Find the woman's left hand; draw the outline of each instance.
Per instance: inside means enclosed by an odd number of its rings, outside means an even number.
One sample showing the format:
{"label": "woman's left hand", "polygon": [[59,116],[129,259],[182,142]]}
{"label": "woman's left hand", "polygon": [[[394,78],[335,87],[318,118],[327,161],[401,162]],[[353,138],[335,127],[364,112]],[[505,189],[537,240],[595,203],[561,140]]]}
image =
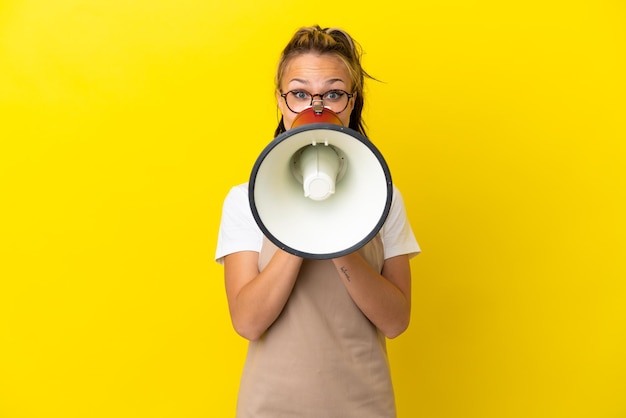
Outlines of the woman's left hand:
{"label": "woman's left hand", "polygon": [[388,338],[394,338],[406,330],[410,322],[411,302],[411,273],[408,255],[402,255],[390,258],[385,260],[381,274],[374,270],[358,253],[356,252],[332,260],[345,286],[353,300],[370,321]]}

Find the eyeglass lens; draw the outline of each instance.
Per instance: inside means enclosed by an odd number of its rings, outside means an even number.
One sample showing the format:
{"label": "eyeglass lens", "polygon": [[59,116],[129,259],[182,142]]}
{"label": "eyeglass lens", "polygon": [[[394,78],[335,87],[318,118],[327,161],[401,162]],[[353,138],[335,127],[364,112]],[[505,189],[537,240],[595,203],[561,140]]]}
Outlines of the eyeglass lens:
{"label": "eyeglass lens", "polygon": [[343,90],[331,90],[322,94],[313,95],[303,90],[294,90],[282,95],[284,96],[287,105],[291,111],[298,113],[311,106],[314,101],[322,99],[324,107],[328,108],[334,112],[338,113],[346,109],[351,95]]}

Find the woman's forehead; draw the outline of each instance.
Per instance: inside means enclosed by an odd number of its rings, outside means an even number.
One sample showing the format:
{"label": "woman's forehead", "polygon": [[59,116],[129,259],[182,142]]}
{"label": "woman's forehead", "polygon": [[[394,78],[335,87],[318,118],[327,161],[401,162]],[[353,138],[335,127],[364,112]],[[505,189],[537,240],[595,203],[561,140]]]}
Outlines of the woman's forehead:
{"label": "woman's forehead", "polygon": [[291,57],[286,64],[282,78],[283,83],[295,83],[304,85],[313,84],[322,84],[329,85],[341,83],[347,86],[351,84],[350,72],[343,61],[339,57],[329,54],[304,53]]}

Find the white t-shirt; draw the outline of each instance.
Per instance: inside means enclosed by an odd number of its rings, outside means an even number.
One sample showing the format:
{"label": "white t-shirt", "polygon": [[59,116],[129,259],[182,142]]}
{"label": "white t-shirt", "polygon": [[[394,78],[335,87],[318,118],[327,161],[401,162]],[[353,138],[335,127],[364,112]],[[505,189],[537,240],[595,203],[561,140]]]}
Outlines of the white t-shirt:
{"label": "white t-shirt", "polygon": [[[251,251],[260,252],[263,241],[263,234],[253,217],[248,198],[248,182],[234,187],[230,190],[224,201],[215,258],[218,263],[223,264],[223,257],[229,254],[242,251]],[[380,231],[384,247],[384,259],[400,255],[407,254],[411,257],[417,255],[421,251],[407,218],[403,199],[398,189],[393,185],[392,201],[389,214]]]}

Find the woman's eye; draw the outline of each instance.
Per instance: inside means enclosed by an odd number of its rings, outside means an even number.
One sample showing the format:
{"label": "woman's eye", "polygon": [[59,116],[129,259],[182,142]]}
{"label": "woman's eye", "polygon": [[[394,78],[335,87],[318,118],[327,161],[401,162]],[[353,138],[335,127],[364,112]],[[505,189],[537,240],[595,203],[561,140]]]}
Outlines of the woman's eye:
{"label": "woman's eye", "polygon": [[341,98],[343,94],[341,91],[339,91],[333,90],[335,91],[330,91],[325,94],[325,99],[330,100],[337,100]]}
{"label": "woman's eye", "polygon": [[294,96],[294,97],[300,100],[305,100],[309,97],[308,93],[307,93],[303,91],[294,91],[292,92]]}

